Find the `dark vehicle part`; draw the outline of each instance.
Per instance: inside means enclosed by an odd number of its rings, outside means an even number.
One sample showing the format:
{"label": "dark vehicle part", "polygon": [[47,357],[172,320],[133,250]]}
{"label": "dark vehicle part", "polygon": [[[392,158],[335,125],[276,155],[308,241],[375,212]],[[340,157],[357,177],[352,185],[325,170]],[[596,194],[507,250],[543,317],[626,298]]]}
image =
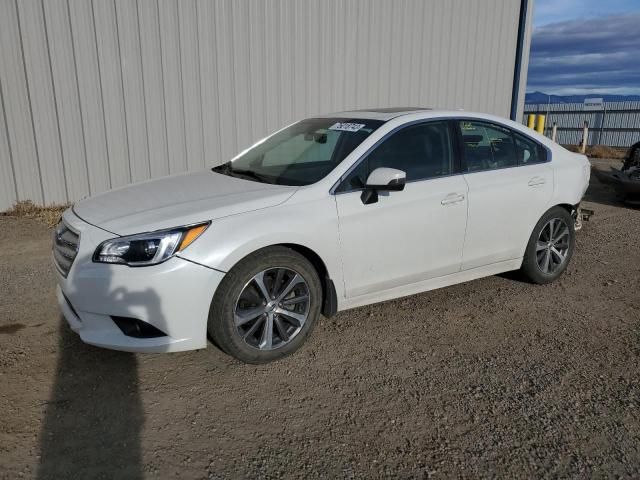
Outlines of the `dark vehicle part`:
{"label": "dark vehicle part", "polygon": [[629,170],[633,167],[640,168],[640,141],[630,147],[624,160],[624,164],[622,170],[624,171]]}
{"label": "dark vehicle part", "polygon": [[577,205],[573,211],[572,209],[571,216],[574,221],[574,230],[577,231],[581,229],[583,225],[582,221],[589,221],[592,216],[596,213],[593,210],[584,208],[579,205]]}
{"label": "dark vehicle part", "polygon": [[624,160],[623,168],[619,169],[612,168],[607,172],[596,168],[592,168],[594,175],[602,182],[609,185],[612,185],[616,192],[625,202],[636,205],[640,205],[640,141],[630,147]]}

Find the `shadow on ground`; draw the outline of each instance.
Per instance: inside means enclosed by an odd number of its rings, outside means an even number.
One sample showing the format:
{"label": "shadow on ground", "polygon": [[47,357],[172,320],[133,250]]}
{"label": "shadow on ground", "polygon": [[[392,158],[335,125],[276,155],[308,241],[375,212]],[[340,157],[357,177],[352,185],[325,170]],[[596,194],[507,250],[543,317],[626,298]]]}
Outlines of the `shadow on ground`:
{"label": "shadow on ground", "polygon": [[134,354],[104,350],[85,345],[61,317],[59,332],[59,354],[52,393],[47,404],[40,439],[40,462],[37,474],[37,479],[88,478],[142,478],[140,435],[144,420],[138,385],[137,362]]}

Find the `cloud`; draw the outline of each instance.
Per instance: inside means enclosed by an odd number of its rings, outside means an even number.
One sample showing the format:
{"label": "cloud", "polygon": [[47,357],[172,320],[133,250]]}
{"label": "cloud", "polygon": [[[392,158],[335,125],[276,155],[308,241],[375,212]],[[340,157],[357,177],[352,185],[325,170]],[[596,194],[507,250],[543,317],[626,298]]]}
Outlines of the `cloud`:
{"label": "cloud", "polygon": [[575,12],[580,9],[580,0],[568,0],[560,1],[554,0],[552,1],[538,1],[534,3],[536,24],[542,24],[560,21],[569,18],[575,17]]}
{"label": "cloud", "polygon": [[542,25],[580,18],[597,18],[608,15],[617,15],[630,12],[638,11],[638,0],[536,0],[534,4],[535,10],[535,25]]}
{"label": "cloud", "polygon": [[609,16],[593,19],[585,19],[566,21],[535,28],[533,34],[528,77],[528,91],[540,90],[549,93],[565,92],[571,90],[604,93],[623,90],[640,94],[640,12],[621,15]]}

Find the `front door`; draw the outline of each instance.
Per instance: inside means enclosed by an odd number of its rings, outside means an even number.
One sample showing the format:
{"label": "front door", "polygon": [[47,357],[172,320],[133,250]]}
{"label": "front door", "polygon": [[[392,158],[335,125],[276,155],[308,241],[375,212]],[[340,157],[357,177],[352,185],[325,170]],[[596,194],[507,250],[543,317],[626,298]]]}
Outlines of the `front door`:
{"label": "front door", "polygon": [[[335,197],[338,215],[346,296],[350,298],[385,290],[460,271],[467,215],[467,187],[463,175],[454,175],[454,160],[451,147],[452,136],[447,122],[426,122],[405,127],[389,136],[365,158],[337,190]],[[380,193],[378,202],[365,205],[361,199],[362,187],[369,173],[379,167],[389,167],[406,171],[407,183],[403,191]]]}

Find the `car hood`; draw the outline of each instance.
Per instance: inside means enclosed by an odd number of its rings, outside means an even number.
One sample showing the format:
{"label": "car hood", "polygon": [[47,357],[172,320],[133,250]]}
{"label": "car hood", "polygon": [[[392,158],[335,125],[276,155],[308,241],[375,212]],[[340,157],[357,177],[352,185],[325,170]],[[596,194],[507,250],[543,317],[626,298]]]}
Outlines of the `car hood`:
{"label": "car hood", "polygon": [[76,203],[73,209],[76,215],[85,221],[117,235],[126,235],[186,225],[274,206],[284,202],[296,191],[297,187],[266,184],[232,177],[206,170],[198,172],[176,175],[130,185],[88,198]]}

